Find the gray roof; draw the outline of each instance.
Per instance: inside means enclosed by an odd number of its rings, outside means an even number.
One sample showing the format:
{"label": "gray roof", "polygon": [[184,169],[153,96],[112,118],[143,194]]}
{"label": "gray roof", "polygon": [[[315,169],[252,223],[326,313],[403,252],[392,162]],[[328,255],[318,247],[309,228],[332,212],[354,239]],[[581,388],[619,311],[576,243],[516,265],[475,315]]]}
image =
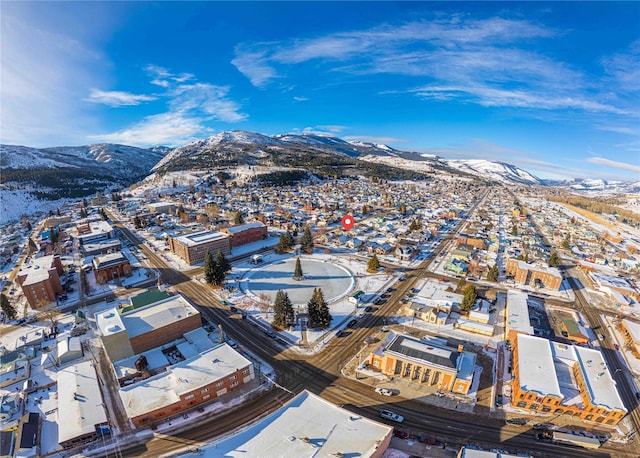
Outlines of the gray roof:
{"label": "gray roof", "polygon": [[443,346],[438,346],[431,342],[428,343],[420,340],[407,337],[408,336],[398,335],[385,350],[402,355],[409,358],[427,361],[433,364],[454,369],[457,368],[457,361],[459,353],[453,349]]}

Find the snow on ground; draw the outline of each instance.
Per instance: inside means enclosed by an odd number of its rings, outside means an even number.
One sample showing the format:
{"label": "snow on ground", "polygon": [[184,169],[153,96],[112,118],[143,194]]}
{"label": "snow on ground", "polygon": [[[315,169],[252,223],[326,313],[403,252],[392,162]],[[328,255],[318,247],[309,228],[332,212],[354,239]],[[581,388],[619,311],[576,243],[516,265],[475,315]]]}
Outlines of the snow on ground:
{"label": "snow on ground", "polygon": [[3,187],[0,199],[0,226],[9,222],[19,220],[23,214],[32,214],[46,212],[57,209],[69,202],[67,199],[51,200],[41,200],[35,197],[30,189],[20,189],[10,190]]}

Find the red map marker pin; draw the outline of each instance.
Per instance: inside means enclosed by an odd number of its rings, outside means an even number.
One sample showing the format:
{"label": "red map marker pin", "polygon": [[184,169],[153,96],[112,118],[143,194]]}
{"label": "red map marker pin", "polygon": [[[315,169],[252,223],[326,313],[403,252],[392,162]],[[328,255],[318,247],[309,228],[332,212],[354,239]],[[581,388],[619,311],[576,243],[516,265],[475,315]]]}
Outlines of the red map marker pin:
{"label": "red map marker pin", "polygon": [[353,217],[348,214],[343,216],[342,221],[342,225],[345,230],[348,231],[353,227],[355,222]]}

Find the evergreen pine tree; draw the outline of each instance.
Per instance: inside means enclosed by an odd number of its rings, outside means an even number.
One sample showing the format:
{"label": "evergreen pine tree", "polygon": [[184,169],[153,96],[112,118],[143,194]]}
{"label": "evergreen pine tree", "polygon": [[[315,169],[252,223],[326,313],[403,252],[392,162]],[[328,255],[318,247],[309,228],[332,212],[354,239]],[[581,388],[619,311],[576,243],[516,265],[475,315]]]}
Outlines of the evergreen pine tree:
{"label": "evergreen pine tree", "polygon": [[518,229],[516,225],[514,224],[511,231],[511,235],[515,236],[518,235]]}
{"label": "evergreen pine tree", "polygon": [[32,230],[32,226],[30,222],[28,220],[26,223],[26,227],[27,231],[31,232]]}
{"label": "evergreen pine tree", "polygon": [[294,238],[288,229],[285,235],[287,240],[287,242],[288,250],[292,249],[295,244],[295,242]]}
{"label": "evergreen pine tree", "polygon": [[205,281],[210,284],[213,283],[216,276],[216,271],[217,267],[215,262],[210,252],[207,252],[205,259],[204,270]]}
{"label": "evergreen pine tree", "polygon": [[298,257],[296,260],[293,277],[294,279],[299,280],[303,278],[304,276],[301,266],[300,258]]}
{"label": "evergreen pine tree", "polygon": [[316,302],[316,298],[317,296],[315,287],[311,298],[308,303],[307,306],[308,319],[311,326],[314,326],[317,320],[318,314],[318,308]]}
{"label": "evergreen pine tree", "polygon": [[234,225],[240,225],[244,223],[244,217],[241,211],[236,211],[234,217]]}
{"label": "evergreen pine tree", "polygon": [[473,307],[477,298],[477,291],[475,285],[471,284],[465,288],[463,295],[463,299],[459,309],[466,312],[470,311]]}
{"label": "evergreen pine tree", "polygon": [[232,268],[229,262],[221,250],[218,250],[216,258],[216,262],[221,271],[225,273],[225,274],[231,271]]}
{"label": "evergreen pine tree", "polygon": [[16,318],[17,314],[15,307],[11,304],[9,300],[5,294],[0,294],[0,305],[2,310],[9,321],[10,321]]}
{"label": "evergreen pine tree", "polygon": [[329,311],[328,305],[324,299],[323,293],[321,289],[317,288],[314,292],[315,298],[316,315],[316,319],[315,324],[322,328],[326,328],[331,324],[332,317]]}
{"label": "evergreen pine tree", "polygon": [[489,270],[487,274],[487,281],[496,282],[498,281],[499,276],[499,272],[497,264],[494,264]]}
{"label": "evergreen pine tree", "polygon": [[29,238],[28,247],[29,252],[32,253],[37,252],[38,250],[38,248],[36,244],[32,238]]}
{"label": "evergreen pine tree", "polygon": [[558,267],[559,265],[559,258],[556,252],[554,252],[556,251],[552,252],[548,260],[548,265],[551,267]]}
{"label": "evergreen pine tree", "polygon": [[300,241],[302,251],[311,254],[313,251],[314,244],[313,239],[309,225],[305,225],[304,229],[303,234]]}
{"label": "evergreen pine tree", "polygon": [[281,290],[278,290],[274,301],[273,307],[274,313],[273,326],[280,328],[284,328],[286,326],[287,320],[285,308],[285,295],[286,293]]}
{"label": "evergreen pine tree", "polygon": [[371,273],[377,273],[380,267],[380,264],[376,254],[374,253],[372,257],[368,262],[367,267],[367,271]]}

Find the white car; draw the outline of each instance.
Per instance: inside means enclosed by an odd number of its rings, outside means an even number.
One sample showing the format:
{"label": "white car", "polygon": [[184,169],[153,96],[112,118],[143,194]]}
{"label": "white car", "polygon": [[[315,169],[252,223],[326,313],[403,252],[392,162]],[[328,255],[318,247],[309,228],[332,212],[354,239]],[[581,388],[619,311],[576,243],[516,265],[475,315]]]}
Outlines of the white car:
{"label": "white car", "polygon": [[390,390],[385,388],[377,387],[375,390],[376,393],[381,395],[388,396],[392,396],[393,394],[394,393]]}
{"label": "white car", "polygon": [[389,410],[384,409],[380,413],[380,417],[400,423],[402,423],[404,419],[403,417]]}

